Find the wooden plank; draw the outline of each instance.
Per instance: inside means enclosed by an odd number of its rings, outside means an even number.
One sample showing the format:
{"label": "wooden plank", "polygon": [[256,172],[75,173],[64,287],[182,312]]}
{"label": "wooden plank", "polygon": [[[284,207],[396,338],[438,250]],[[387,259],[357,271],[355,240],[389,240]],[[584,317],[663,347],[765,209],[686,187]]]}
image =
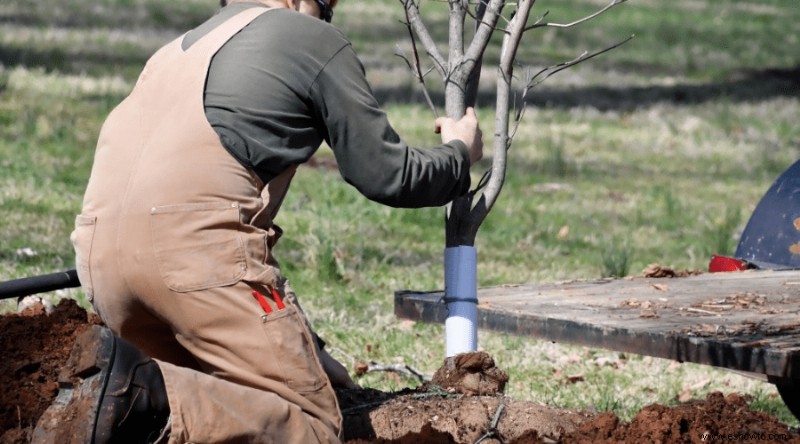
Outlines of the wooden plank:
{"label": "wooden plank", "polygon": [[[710,273],[680,278],[643,278],[563,282],[546,284],[492,287],[479,289],[479,327],[543,339],[622,351],[763,374],[773,378],[800,379],[800,270],[782,271],[751,270],[731,273]],[[395,294],[395,312],[398,317],[428,322],[443,323],[447,315],[442,291],[426,292],[400,291]]]}

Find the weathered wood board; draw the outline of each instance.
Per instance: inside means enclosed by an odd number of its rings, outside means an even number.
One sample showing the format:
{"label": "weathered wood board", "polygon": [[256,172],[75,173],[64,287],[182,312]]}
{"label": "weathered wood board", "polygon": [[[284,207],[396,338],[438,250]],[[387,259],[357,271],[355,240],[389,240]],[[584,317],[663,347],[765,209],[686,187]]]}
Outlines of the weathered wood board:
{"label": "weathered wood board", "polygon": [[[534,285],[504,286],[478,289],[478,327],[554,341],[615,350],[763,374],[771,378],[800,380],[800,271],[747,270],[742,272],[708,273],[686,277],[664,278],[642,278],[566,282]],[[395,295],[395,314],[400,318],[443,323],[448,315],[442,291],[428,292],[399,291]]]}

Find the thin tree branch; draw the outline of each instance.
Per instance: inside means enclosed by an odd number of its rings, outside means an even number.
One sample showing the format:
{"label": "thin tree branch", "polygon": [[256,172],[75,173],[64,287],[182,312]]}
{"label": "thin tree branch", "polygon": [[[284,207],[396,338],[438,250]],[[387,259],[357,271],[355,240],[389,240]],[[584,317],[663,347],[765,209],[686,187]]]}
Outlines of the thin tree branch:
{"label": "thin tree branch", "polygon": [[[545,68],[541,70],[535,75],[531,79],[528,84],[530,90],[531,89],[546,80],[546,79],[559,72],[602,54],[618,47],[633,39],[636,35],[632,35],[615,44],[590,54],[585,52],[575,59]],[[547,75],[537,82],[533,82],[536,78],[546,73]]]}
{"label": "thin tree branch", "polygon": [[406,18],[406,25],[411,43],[412,47],[412,54],[414,58],[413,65],[408,58],[401,54],[395,53],[404,59],[409,67],[412,71],[421,87],[425,98],[433,114],[434,118],[438,118],[438,114],[425,84],[424,76],[421,70],[419,55],[413,30],[410,23],[409,11],[407,7],[405,10]]}
{"label": "thin tree branch", "polygon": [[[616,6],[628,0],[613,0],[612,2],[600,10],[590,15],[566,24],[552,23],[547,22],[543,23],[539,21],[536,23],[526,28],[525,27],[525,31],[536,28],[543,27],[568,28],[575,26],[579,24],[590,20],[602,14],[615,6]],[[543,15],[542,19],[545,17]]]}
{"label": "thin tree branch", "polygon": [[443,78],[447,76],[446,62],[443,58],[424,23],[421,18],[418,6],[414,0],[400,0],[406,11],[406,16],[410,25],[413,29],[427,53],[432,60],[436,69]]}
{"label": "thin tree branch", "polygon": [[430,68],[425,74],[421,73],[419,65],[411,62],[407,56],[401,52],[399,48],[397,48],[394,54],[404,60],[409,68],[412,72],[420,85],[425,99],[435,119],[438,118],[438,113],[424,81],[424,76],[434,68]]}
{"label": "thin tree branch", "polygon": [[361,376],[370,372],[379,372],[377,371],[398,373],[410,377],[418,378],[421,382],[427,382],[431,380],[431,376],[425,374],[405,364],[380,364],[371,360],[368,364],[361,363],[356,366],[356,375]]}
{"label": "thin tree branch", "polygon": [[[466,11],[466,15],[476,21],[476,31],[479,24],[480,25],[482,21],[483,23],[486,10],[489,4],[489,0],[479,0],[476,4],[475,11],[474,13],[468,9]],[[508,4],[508,0],[503,0],[500,6],[501,10]],[[506,24],[508,20],[500,14],[497,20],[498,22],[502,19]],[[500,29],[495,25],[494,31],[503,31]],[[516,2],[512,1],[511,4],[516,6]]]}
{"label": "thin tree branch", "polygon": [[[524,112],[527,107],[526,100],[529,91],[543,82],[553,75],[559,72],[602,54],[618,47],[633,39],[636,36],[632,35],[615,44],[590,54],[585,52],[576,58],[572,60],[547,67],[542,69],[535,74],[527,79],[526,85],[519,100],[520,105],[520,109],[517,114],[511,134],[516,134],[519,125],[522,119]],[[539,81],[535,81],[536,77],[544,75]]]}
{"label": "thin tree branch", "polygon": [[497,428],[502,414],[506,406],[505,403],[505,398],[502,398],[496,410],[492,420],[486,432],[472,444],[480,444],[485,440],[489,438],[494,437],[502,443],[505,443]]}

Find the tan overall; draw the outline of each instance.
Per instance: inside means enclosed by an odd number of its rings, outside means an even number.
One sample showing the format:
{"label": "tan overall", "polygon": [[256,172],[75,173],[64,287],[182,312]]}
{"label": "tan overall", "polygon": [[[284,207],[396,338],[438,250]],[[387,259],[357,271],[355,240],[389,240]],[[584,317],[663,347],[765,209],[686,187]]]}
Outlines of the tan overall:
{"label": "tan overall", "polygon": [[[183,52],[180,37],[159,50],[147,64],[131,94],[108,116],[99,138],[92,175],[72,237],[81,284],[103,320],[115,332],[157,359],[164,376],[171,410],[171,443],[193,442],[200,443],[257,442],[292,443],[339,442],[341,418],[333,389],[321,366],[318,349],[294,295],[285,284],[270,251],[280,232],[272,222],[295,170],[291,168],[266,185],[227,152],[206,120],[203,105],[204,84],[211,58],[226,41],[267,9],[251,7],[223,24]],[[253,296],[254,289],[267,297],[270,313]],[[284,307],[271,296],[273,288],[283,298]]]}

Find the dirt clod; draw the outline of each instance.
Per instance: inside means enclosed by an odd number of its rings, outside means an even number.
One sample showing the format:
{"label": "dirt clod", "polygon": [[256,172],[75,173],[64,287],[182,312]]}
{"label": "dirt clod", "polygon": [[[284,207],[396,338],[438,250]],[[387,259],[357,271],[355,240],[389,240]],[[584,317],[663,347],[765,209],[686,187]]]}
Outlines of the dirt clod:
{"label": "dirt clod", "polygon": [[444,363],[435,373],[430,383],[450,392],[471,395],[493,395],[502,394],[509,378],[506,372],[496,367],[493,358],[486,352],[462,353],[453,357],[445,359]]}
{"label": "dirt clod", "polygon": [[671,267],[658,264],[649,264],[642,272],[642,277],[653,278],[667,278],[684,277],[702,274],[702,272],[695,270],[690,270],[686,269],[682,270],[676,270]]}

